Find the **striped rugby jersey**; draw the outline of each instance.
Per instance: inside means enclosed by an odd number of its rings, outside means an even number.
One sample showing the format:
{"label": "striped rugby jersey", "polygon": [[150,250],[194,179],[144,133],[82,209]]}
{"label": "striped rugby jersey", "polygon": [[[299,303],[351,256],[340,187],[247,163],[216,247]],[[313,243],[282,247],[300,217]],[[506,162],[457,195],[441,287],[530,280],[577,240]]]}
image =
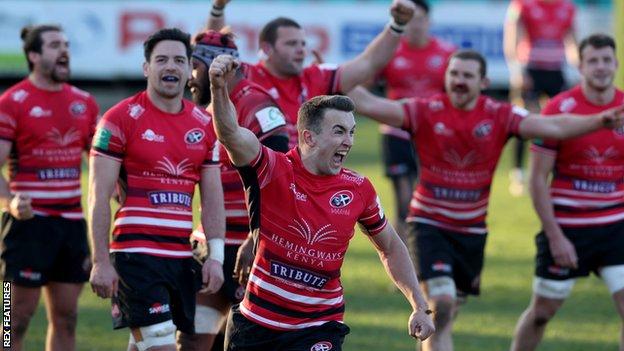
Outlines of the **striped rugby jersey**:
{"label": "striped rugby jersey", "polygon": [[309,173],[304,167],[297,149],[293,149],[286,154],[279,153],[262,146],[258,156],[250,165],[239,169],[247,192],[251,224],[256,242],[256,253],[243,301],[240,305],[241,313],[250,320],[265,327],[278,330],[294,330],[323,324],[329,321],[343,322],[344,307],[343,290],[340,280],[340,271],[349,242],[354,234],[354,227],[358,222],[369,235],[376,235],[384,229],[387,223],[374,189],[369,180],[356,173],[344,168],[337,175],[321,176]]}
{"label": "striped rugby jersey", "polygon": [[183,111],[175,114],[165,113],[152,104],[146,92],[141,92],[122,101],[106,112],[99,124],[90,155],[110,158],[121,163],[118,185],[122,205],[115,215],[111,252],[132,252],[172,258],[192,257],[189,241],[193,223],[192,203],[195,187],[199,181],[202,167],[218,167],[218,154],[215,150],[216,137],[211,124],[211,116],[188,100],[183,100]]}
{"label": "striped rugby jersey", "polygon": [[524,117],[528,116],[528,111],[481,95],[474,109],[470,111],[455,109],[445,93],[428,99],[408,99],[404,103],[405,118],[403,128],[409,132],[417,148],[420,170],[419,182],[413,193],[407,221],[428,224],[449,230],[469,234],[486,234],[486,216],[492,179],[500,155],[507,140],[518,133],[519,124]]}
{"label": "striped rugby jersey", "polygon": [[31,197],[33,210],[36,215],[47,216],[59,216],[74,220],[84,218],[81,203],[81,172],[82,154],[89,149],[99,110],[94,98],[88,93],[65,83],[60,91],[49,91],[40,89],[31,83],[29,79],[24,79],[6,91],[0,98],[0,139],[12,142],[12,148],[9,157],[9,187],[12,194],[19,192]]}
{"label": "striped rugby jersey", "polygon": [[[555,157],[553,176],[550,186],[550,192],[555,212],[555,218],[561,227],[576,227],[604,225],[624,220],[624,128],[614,130],[602,129],[586,135],[562,141],[549,140],[535,141],[531,148],[532,152],[541,152]],[[542,112],[546,115],[572,113],[584,115],[597,113],[624,104],[624,93],[618,89],[612,102],[603,106],[594,105],[586,99],[579,85],[552,98]]]}

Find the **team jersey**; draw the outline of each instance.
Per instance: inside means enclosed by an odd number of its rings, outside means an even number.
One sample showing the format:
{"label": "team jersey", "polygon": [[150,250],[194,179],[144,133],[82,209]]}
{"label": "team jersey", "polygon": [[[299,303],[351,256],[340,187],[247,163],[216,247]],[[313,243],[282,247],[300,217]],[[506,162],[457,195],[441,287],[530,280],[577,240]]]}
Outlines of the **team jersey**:
{"label": "team jersey", "polygon": [[[624,219],[624,128],[613,130],[602,129],[586,135],[562,141],[549,140],[537,141],[532,146],[532,151],[544,153],[555,157],[553,176],[550,186],[550,192],[557,222],[563,227],[578,227],[610,224]],[[594,105],[586,99],[580,86],[555,96],[544,109],[543,114],[548,115],[564,113],[572,113],[584,115],[597,113],[624,104],[624,93],[618,89],[612,102],[603,106]]]}
{"label": "team jersey", "polygon": [[[456,48],[452,45],[434,37],[430,37],[428,44],[424,48],[412,47],[403,37],[394,56],[378,76],[385,81],[387,98],[394,100],[413,97],[426,98],[444,92],[444,77],[449,58]],[[396,136],[409,140],[409,134],[399,128],[395,128],[382,124],[379,129],[382,133]]]}
{"label": "team jersey", "polygon": [[346,169],[334,176],[322,176],[311,174],[305,169],[297,149],[293,149],[285,155],[263,147],[252,164],[239,170],[248,195],[251,226],[257,240],[256,252],[245,296],[240,306],[241,313],[250,320],[265,327],[280,330],[291,330],[320,325],[330,321],[342,322],[344,310],[343,290],[340,280],[340,271],[349,242],[353,236],[355,223],[359,223],[369,235],[374,236],[384,229],[387,222],[372,184],[363,176]]}
{"label": "team jersey", "polygon": [[60,91],[49,91],[38,88],[28,79],[24,79],[0,96],[0,138],[12,143],[9,159],[9,187],[12,194],[21,193],[30,196],[34,214],[44,216],[58,216],[75,220],[83,218],[81,203],[81,167],[83,151],[88,151],[94,132],[99,110],[94,98],[88,93],[68,84],[63,84]]}
{"label": "team jersey", "polygon": [[411,134],[413,142],[418,144],[417,152],[420,163],[420,179],[411,199],[408,221],[428,224],[452,231],[468,234],[487,234],[485,221],[491,184],[496,165],[506,141],[513,135],[518,135],[519,124],[529,113],[525,110],[484,96],[480,96],[474,109],[470,111],[455,109],[445,93],[428,99],[409,99],[404,102],[405,118],[403,128]]}
{"label": "team jersey", "polygon": [[141,92],[115,105],[103,117],[99,124],[91,152],[92,156],[107,157],[121,163],[118,185],[120,196],[120,207],[115,216],[113,232],[113,241],[110,246],[110,252],[127,252],[174,258],[192,257],[189,239],[192,229],[192,202],[195,186],[200,179],[200,172],[205,167],[218,167],[218,154],[214,147],[216,139],[209,115],[189,101],[183,99],[183,110],[179,113],[173,114],[165,113],[152,104],[146,92]]}
{"label": "team jersey", "polygon": [[574,4],[568,0],[556,0],[552,1],[536,0],[513,0],[510,6],[508,16],[518,19],[522,24],[522,28],[526,33],[518,47],[518,57],[521,62],[532,68],[548,70],[560,70],[565,62],[565,53],[564,40],[567,33],[572,29],[574,24],[575,8]]}
{"label": "team jersey", "polygon": [[[285,118],[273,99],[263,88],[243,78],[232,91],[229,96],[236,110],[239,125],[250,130],[262,141],[268,137],[282,131],[286,123]],[[225,205],[226,223],[225,243],[229,245],[239,245],[245,240],[249,233],[249,222],[247,208],[245,204],[245,194],[239,174],[228,158],[226,149],[220,144],[219,150],[221,165],[221,179],[223,187]],[[201,241],[205,241],[205,236],[201,227],[192,234],[195,238]]]}
{"label": "team jersey", "polygon": [[333,65],[324,64],[322,65],[311,65],[305,68],[300,75],[287,78],[282,78],[276,77],[269,72],[261,61],[255,65],[244,65],[246,76],[253,82],[258,84],[268,91],[270,95],[274,98],[281,110],[285,113],[287,122],[286,128],[289,135],[289,149],[297,146],[298,135],[296,127],[298,110],[302,104],[311,98],[321,95],[330,95],[340,93],[340,69]]}

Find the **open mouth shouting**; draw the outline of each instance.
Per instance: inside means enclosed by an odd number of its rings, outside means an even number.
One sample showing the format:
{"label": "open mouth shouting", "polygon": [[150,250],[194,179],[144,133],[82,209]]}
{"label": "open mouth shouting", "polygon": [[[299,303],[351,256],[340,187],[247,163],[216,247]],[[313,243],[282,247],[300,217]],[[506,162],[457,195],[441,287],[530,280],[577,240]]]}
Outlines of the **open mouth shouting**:
{"label": "open mouth shouting", "polygon": [[335,153],[334,154],[332,158],[332,163],[334,167],[341,167],[345,160],[346,160],[348,152],[350,152],[348,150],[344,150],[342,151],[338,151]]}

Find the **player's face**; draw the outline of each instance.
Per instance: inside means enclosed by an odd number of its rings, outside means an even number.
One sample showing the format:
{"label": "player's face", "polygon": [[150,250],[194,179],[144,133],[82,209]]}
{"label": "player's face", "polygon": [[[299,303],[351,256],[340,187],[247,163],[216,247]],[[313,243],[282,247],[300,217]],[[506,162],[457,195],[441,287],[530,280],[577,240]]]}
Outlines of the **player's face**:
{"label": "player's face", "polygon": [[274,45],[268,45],[267,60],[277,70],[282,74],[287,76],[298,75],[302,72],[306,53],[305,44],[306,46],[305,35],[303,29],[292,27],[279,27],[277,31],[277,38]]}
{"label": "player's face", "polygon": [[607,90],[613,86],[614,77],[618,67],[618,64],[614,50],[611,47],[595,48],[589,45],[583,49],[580,65],[580,70],[584,83],[590,88],[599,91]]}
{"label": "player's face", "polygon": [[453,106],[459,109],[470,109],[480,94],[481,90],[486,84],[486,80],[480,76],[480,64],[477,60],[453,58],[450,61],[445,74],[445,88]]}
{"label": "player's face", "polygon": [[197,105],[204,106],[209,104],[211,99],[210,84],[208,73],[208,68],[205,63],[197,59],[192,58],[192,72],[191,77],[188,82],[189,87],[192,95],[193,100]]}
{"label": "player's face", "polygon": [[49,78],[53,81],[59,83],[69,81],[70,72],[69,63],[70,63],[69,44],[67,38],[63,32],[55,31],[46,31],[41,34],[42,42],[42,46],[41,53],[30,53],[30,58],[34,65],[34,70],[39,73]]}
{"label": "player's face", "polygon": [[334,175],[339,173],[354,142],[355,124],[353,113],[330,109],[325,111],[323,120],[321,124],[321,133],[314,136],[317,142],[315,149],[317,160],[317,168],[321,174],[328,175]]}
{"label": "player's face", "polygon": [[186,50],[185,46],[182,42],[173,40],[163,40],[156,44],[151,55],[149,62],[144,63],[144,74],[147,78],[148,84],[148,89],[152,89],[163,98],[170,99],[182,96],[191,72],[190,63],[186,55]]}
{"label": "player's face", "polygon": [[408,23],[406,29],[406,35],[412,39],[419,40],[424,40],[428,36],[429,28],[429,18],[425,11],[420,7],[416,5],[413,17]]}

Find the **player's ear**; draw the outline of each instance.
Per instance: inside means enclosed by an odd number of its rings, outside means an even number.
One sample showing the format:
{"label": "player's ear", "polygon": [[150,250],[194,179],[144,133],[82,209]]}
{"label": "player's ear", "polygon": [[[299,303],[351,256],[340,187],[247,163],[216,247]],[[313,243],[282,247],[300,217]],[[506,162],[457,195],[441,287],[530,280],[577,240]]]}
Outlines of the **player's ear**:
{"label": "player's ear", "polygon": [[489,87],[490,83],[490,79],[487,77],[483,77],[482,79],[481,77],[480,88],[481,90],[485,90]]}
{"label": "player's ear", "polygon": [[149,64],[146,60],[143,64],[143,73],[144,77],[148,78],[148,68]]}
{"label": "player's ear", "polygon": [[261,42],[260,45],[260,54],[266,57],[268,57],[270,54],[272,50],[272,45],[268,42]]}
{"label": "player's ear", "polygon": [[306,129],[306,130],[303,131],[303,140],[306,145],[310,147],[312,147],[316,145],[316,140],[315,135],[316,134],[311,131]]}

